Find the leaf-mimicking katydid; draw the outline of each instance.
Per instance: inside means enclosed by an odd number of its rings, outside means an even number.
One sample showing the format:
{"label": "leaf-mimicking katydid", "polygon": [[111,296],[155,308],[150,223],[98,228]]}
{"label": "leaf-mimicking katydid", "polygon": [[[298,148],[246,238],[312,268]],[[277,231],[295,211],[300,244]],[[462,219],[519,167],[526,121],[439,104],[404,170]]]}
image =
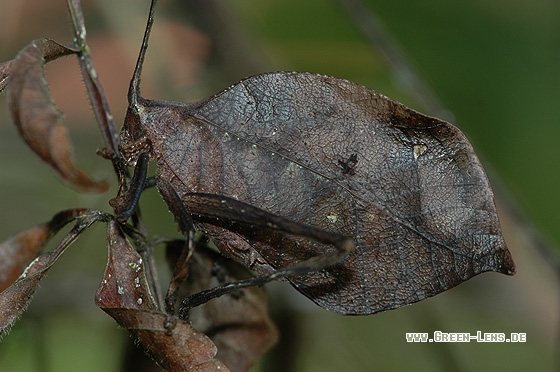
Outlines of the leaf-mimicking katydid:
{"label": "leaf-mimicking katydid", "polygon": [[[158,188],[172,211],[181,222],[184,229],[191,230],[194,225],[212,239],[223,254],[265,276],[245,284],[260,284],[285,276],[295,288],[322,307],[344,314],[369,314],[402,306],[439,293],[485,271],[513,274],[514,266],[501,233],[491,189],[481,165],[468,141],[458,129],[447,122],[423,115],[367,88],[345,80],[311,73],[283,72],[262,74],[247,78],[209,99],[193,103],[150,100],[140,95],[140,75],[153,18],[153,2],[141,52],[129,91],[129,107],[121,135],[121,150],[130,165],[140,157],[142,167],[147,167],[147,158],[156,162]],[[185,301],[183,305],[188,308],[234,288],[234,284]],[[121,220],[129,215],[121,212]]]}

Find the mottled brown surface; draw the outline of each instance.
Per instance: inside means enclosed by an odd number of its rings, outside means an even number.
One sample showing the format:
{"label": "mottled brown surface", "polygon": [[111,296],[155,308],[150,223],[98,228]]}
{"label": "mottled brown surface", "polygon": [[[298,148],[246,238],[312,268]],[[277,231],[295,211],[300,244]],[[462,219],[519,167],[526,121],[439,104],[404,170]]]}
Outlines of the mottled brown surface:
{"label": "mottled brown surface", "polygon": [[[124,128],[123,137],[124,148],[146,135],[152,158],[158,162],[158,177],[166,179],[185,200],[188,193],[212,193],[239,200],[282,217],[354,238],[357,247],[344,261],[332,268],[290,279],[295,287],[322,307],[345,314],[368,314],[399,307],[439,293],[485,271],[514,272],[513,262],[502,237],[491,190],[481,165],[464,135],[449,123],[425,116],[362,86],[344,80],[313,74],[288,72],[264,74],[246,79],[210,99],[197,104],[141,100],[135,128]],[[208,233],[224,254],[260,272],[269,272],[333,249],[306,239],[199,218],[199,227]]]}

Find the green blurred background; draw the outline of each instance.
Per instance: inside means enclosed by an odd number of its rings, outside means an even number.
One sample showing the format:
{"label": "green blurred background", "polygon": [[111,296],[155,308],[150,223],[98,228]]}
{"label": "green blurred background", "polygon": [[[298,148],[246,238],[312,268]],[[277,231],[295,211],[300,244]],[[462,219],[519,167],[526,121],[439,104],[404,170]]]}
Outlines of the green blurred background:
{"label": "green blurred background", "polygon": [[[483,0],[465,1],[433,0],[364,0],[362,16],[374,15],[390,46],[402,52],[414,72],[438,98],[424,102],[414,94],[410,77],[385,57],[384,52],[364,35],[346,7],[353,1],[226,0],[220,1],[161,1],[142,84],[146,97],[190,101],[208,97],[247,75],[274,70],[312,71],[355,81],[426,113],[440,115],[458,125],[472,142],[488,172],[495,189],[504,233],[517,265],[518,275],[511,277],[485,273],[452,290],[412,306],[368,317],[343,317],[320,309],[282,283],[270,286],[273,313],[282,325],[284,345],[277,350],[285,362],[278,370],[311,371],[385,371],[558,370],[560,288],[557,274],[560,237],[559,221],[560,197],[557,190],[560,174],[558,107],[560,100],[560,3],[556,0]],[[64,255],[44,281],[27,313],[0,345],[0,371],[118,371],[128,338],[92,301],[106,261],[104,226],[93,227]],[[108,163],[94,154],[102,146],[73,57],[49,64],[47,77],[58,105],[66,114],[79,164],[98,179],[105,178],[114,184],[109,194],[83,195],[64,187],[46,166],[26,148],[8,119],[5,95],[0,97],[0,240],[48,219],[59,210],[81,206],[111,211],[106,202],[115,194],[115,181]],[[89,44],[117,122],[121,124],[126,106],[126,92],[144,25],[148,1],[84,1]],[[2,0],[0,4],[0,60],[10,60],[28,41],[45,35],[63,43],[71,39],[64,1]],[[526,332],[527,343],[405,343],[405,332]],[[151,189],[142,200],[143,211],[150,233],[176,235],[174,223],[156,192]],[[279,361],[272,358],[260,369],[271,370]]]}

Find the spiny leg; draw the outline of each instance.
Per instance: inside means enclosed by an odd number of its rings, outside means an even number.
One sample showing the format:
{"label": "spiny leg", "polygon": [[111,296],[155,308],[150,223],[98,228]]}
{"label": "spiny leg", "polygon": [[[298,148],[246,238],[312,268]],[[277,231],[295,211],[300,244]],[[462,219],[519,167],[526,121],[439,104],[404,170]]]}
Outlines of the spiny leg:
{"label": "spiny leg", "polygon": [[[179,316],[184,318],[190,308],[200,305],[212,299],[242,288],[252,286],[261,286],[271,281],[291,276],[304,274],[314,271],[318,271],[331,266],[342,260],[355,246],[353,239],[340,234],[333,233],[307,225],[273,214],[251,205],[222,195],[195,193],[189,193],[180,198],[166,180],[158,179],[158,185],[170,207],[171,211],[175,214],[174,209],[179,208],[175,205],[180,202],[181,206],[192,215],[208,218],[217,218],[223,221],[255,227],[268,229],[309,238],[323,243],[332,245],[337,248],[336,252],[315,256],[278,270],[272,273],[246,279],[203,291],[188,297],[182,303]],[[172,203],[168,202],[171,198],[165,196],[165,194],[173,195]]]}
{"label": "spiny leg", "polygon": [[121,186],[118,193],[117,197],[110,200],[109,204],[114,208],[117,219],[119,222],[123,223],[127,221],[137,208],[140,197],[145,187],[147,176],[149,161],[149,157],[147,153],[142,153],[139,157],[135,168],[133,176],[126,190]]}
{"label": "spiny leg", "polygon": [[262,286],[268,282],[281,279],[287,277],[298,275],[302,275],[307,273],[321,270],[334,265],[343,259],[350,251],[342,250],[338,250],[334,253],[321,255],[312,257],[304,261],[299,262],[272,273],[249,278],[199,292],[188,297],[183,300],[179,312],[179,317],[184,318],[188,318],[188,311],[193,308],[223,295],[246,287],[257,286]]}
{"label": "spiny leg", "polygon": [[309,238],[319,242],[335,246],[338,250],[346,252],[351,250],[355,247],[354,240],[344,235],[329,232],[325,230],[291,220],[287,218],[276,215],[254,206],[226,196],[213,194],[197,193],[187,193],[181,199],[190,214],[196,216],[218,219],[225,222],[236,223],[252,227],[263,228]]}
{"label": "spiny leg", "polygon": [[176,261],[172,278],[169,285],[165,300],[165,305],[167,314],[171,315],[175,314],[175,305],[180,286],[188,275],[188,263],[194,251],[194,234],[195,232],[193,220],[182,201],[176,192],[166,180],[157,179],[157,185],[172,214],[174,215],[180,231],[184,234],[186,241],[180,255]]}

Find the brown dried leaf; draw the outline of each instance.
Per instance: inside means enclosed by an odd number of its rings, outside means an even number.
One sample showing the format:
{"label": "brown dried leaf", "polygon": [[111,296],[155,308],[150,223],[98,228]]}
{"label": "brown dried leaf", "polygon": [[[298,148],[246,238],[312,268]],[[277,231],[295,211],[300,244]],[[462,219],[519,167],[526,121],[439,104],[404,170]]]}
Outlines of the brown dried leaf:
{"label": "brown dried leaf", "polygon": [[3,242],[0,246],[0,291],[2,291],[11,285],[23,272],[25,268],[33,259],[50,236],[50,231],[47,224],[36,226],[24,231],[13,237]]}
{"label": "brown dried leaf", "polygon": [[86,211],[85,209],[71,209],[57,214],[47,223],[35,226],[22,232],[0,244],[0,292],[9,286],[22,274],[24,270],[34,258],[49,238],[55,234],[64,226]]}
{"label": "brown dried leaf", "polygon": [[138,341],[144,348],[147,354],[161,367],[167,371],[203,371],[214,372],[229,371],[226,366],[214,357],[216,353],[216,347],[208,337],[195,329],[188,323],[179,319],[172,330],[168,330],[164,325],[169,322],[169,317],[162,312],[131,308],[109,308],[103,310],[112,317],[121,326],[127,329]]}
{"label": "brown dried leaf", "polygon": [[54,104],[52,97],[44,76],[44,67],[45,63],[65,55],[75,53],[75,50],[61,45],[51,40],[45,39],[38,39],[26,46],[11,63],[8,84],[8,101],[13,121],[22,136],[31,149],[53,168],[65,183],[79,190],[89,192],[102,192],[108,190],[108,184],[104,181],[96,182],[73,164],[73,152],[66,128],[63,123],[63,115]]}
{"label": "brown dried leaf", "polygon": [[97,305],[104,310],[114,308],[131,308],[149,310],[157,310],[158,306],[149,288],[144,270],[144,264],[142,258],[133,248],[124,236],[118,225],[115,221],[108,222],[108,244],[109,256],[102,283],[98,289],[95,299]]}
{"label": "brown dried leaf", "polygon": [[[115,319],[118,324],[132,333],[143,346],[148,354],[163,368],[168,371],[203,371],[207,372],[228,371],[227,367],[218,360],[214,359],[216,352],[216,347],[209,338],[202,333],[198,332],[188,323],[170,316],[158,310],[157,304],[150,292],[141,258],[126,239],[115,221],[110,221],[108,225],[109,257],[102,283],[96,295],[96,304],[108,314]],[[173,328],[166,327],[172,320],[177,320]]]}
{"label": "brown dried leaf", "polygon": [[8,333],[10,328],[26,309],[40,281],[58,257],[49,252],[40,256],[29,265],[29,270],[33,272],[31,275],[26,272],[12,285],[0,293],[0,337]]}
{"label": "brown dried leaf", "polygon": [[[79,237],[81,233],[95,222],[103,218],[103,214],[99,212],[90,210],[77,209],[67,211],[57,214],[49,224],[30,229],[19,235],[17,239],[12,240],[11,248],[15,248],[14,254],[18,254],[23,251],[22,255],[29,255],[30,252],[37,251],[37,245],[42,245],[50,235],[59,230],[62,226],[78,217],[82,217],[53,251],[42,254],[27,266],[19,278],[9,287],[0,293],[0,335],[5,335],[13,324],[26,309],[40,281],[56,261],[75,240]],[[17,268],[19,263],[7,267]]]}
{"label": "brown dried leaf", "polygon": [[[251,370],[265,353],[277,343],[279,335],[276,327],[268,315],[268,300],[264,288],[251,287],[241,289],[232,293],[222,296],[190,310],[189,319],[195,328],[207,334],[218,347],[217,358],[226,364],[231,371],[240,372]],[[192,294],[230,282],[237,281],[252,275],[242,266],[205,247],[197,246],[189,262],[189,275],[182,287],[181,298]]]}

